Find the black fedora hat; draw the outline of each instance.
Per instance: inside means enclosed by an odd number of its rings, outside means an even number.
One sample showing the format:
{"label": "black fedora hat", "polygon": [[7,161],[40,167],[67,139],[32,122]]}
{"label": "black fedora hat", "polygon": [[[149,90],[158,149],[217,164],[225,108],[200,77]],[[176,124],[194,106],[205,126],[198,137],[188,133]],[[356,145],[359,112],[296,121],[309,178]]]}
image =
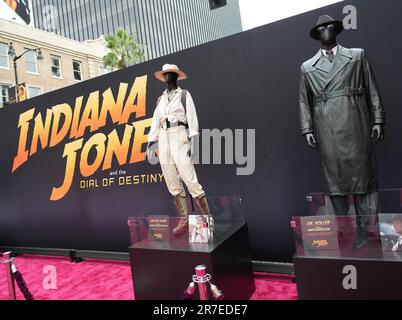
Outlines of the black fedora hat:
{"label": "black fedora hat", "polygon": [[331,16],[327,15],[323,15],[319,17],[319,18],[316,26],[310,31],[310,35],[312,39],[319,40],[320,38],[320,33],[318,30],[320,27],[325,26],[330,24],[334,24],[336,29],[337,34],[341,33],[344,29],[343,24],[343,22],[338,20],[333,19]]}

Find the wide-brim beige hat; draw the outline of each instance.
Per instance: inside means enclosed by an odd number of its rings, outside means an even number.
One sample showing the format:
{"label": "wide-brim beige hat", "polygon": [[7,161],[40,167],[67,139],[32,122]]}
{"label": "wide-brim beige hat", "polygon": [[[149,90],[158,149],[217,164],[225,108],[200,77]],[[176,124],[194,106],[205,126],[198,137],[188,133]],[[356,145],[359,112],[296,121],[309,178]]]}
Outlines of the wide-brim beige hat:
{"label": "wide-brim beige hat", "polygon": [[179,69],[177,65],[169,64],[165,64],[162,69],[162,71],[155,72],[154,74],[157,79],[163,82],[166,82],[165,79],[164,75],[167,73],[172,72],[177,74],[178,76],[178,80],[183,80],[187,79],[187,77],[186,73],[185,73]]}

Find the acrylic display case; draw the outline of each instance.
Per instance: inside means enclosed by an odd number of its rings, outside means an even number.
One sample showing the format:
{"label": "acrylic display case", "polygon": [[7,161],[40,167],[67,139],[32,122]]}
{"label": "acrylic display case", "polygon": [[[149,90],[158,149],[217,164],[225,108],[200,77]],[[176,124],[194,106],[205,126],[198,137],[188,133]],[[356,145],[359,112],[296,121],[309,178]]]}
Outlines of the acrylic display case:
{"label": "acrylic display case", "polygon": [[222,291],[227,299],[248,299],[255,290],[247,227],[244,217],[242,198],[233,196],[208,198],[208,203],[211,215],[205,217],[192,199],[188,199],[188,207],[190,211],[189,222],[185,232],[179,235],[174,234],[173,230],[180,222],[180,217],[172,204],[166,205],[162,208],[155,208],[140,217],[132,217],[128,219],[131,241],[131,245],[129,249],[132,268],[133,282],[136,299],[143,300],[178,300],[191,281],[194,270],[198,265],[205,265],[214,282]]}

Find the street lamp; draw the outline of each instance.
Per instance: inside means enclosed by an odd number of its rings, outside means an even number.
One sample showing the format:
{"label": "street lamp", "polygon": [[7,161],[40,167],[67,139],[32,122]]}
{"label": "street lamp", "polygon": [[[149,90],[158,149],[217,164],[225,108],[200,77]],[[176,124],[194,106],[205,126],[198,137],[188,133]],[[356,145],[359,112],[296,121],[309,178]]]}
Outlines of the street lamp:
{"label": "street lamp", "polygon": [[41,48],[33,49],[28,49],[24,51],[21,55],[17,56],[15,48],[14,48],[12,43],[9,44],[9,49],[8,54],[13,61],[14,62],[15,82],[17,88],[19,84],[18,78],[17,67],[17,61],[21,58],[27,53],[32,51],[36,52],[37,56],[37,60],[40,61],[44,60],[44,57]]}

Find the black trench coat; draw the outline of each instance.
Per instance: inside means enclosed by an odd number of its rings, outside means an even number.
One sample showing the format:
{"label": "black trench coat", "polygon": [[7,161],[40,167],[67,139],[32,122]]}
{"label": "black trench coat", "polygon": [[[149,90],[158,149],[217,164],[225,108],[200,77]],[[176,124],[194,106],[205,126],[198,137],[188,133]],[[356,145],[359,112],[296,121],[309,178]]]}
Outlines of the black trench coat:
{"label": "black trench coat", "polygon": [[311,59],[302,64],[299,92],[300,106],[300,120],[302,134],[314,133],[320,153],[327,187],[326,194],[332,196],[341,196],[351,194],[365,194],[378,191],[378,182],[377,169],[371,134],[373,124],[385,124],[385,115],[382,102],[375,77],[363,49],[348,49],[338,45],[338,51],[332,64],[323,54],[321,50]]}

